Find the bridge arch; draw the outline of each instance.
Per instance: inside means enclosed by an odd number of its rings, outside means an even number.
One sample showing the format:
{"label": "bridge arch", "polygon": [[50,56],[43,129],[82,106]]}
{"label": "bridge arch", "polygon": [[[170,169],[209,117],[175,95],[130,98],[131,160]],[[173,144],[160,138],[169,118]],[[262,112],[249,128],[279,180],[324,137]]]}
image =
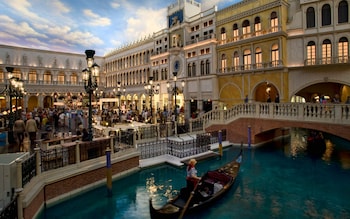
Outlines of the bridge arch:
{"label": "bridge arch", "polygon": [[326,98],[330,98],[326,101],[328,102],[332,102],[332,98],[336,97],[338,94],[339,98],[339,101],[344,103],[347,99],[348,96],[350,96],[350,84],[346,83],[347,82],[336,80],[324,82],[326,81],[319,80],[311,83],[306,83],[302,85],[296,90],[292,93],[290,99],[291,101],[293,96],[300,96],[304,98],[306,102],[319,102],[319,98],[322,96],[326,96]]}
{"label": "bridge arch", "polygon": [[248,144],[248,129],[250,129],[251,136],[250,137],[252,144],[260,144],[271,140],[277,137],[284,135],[289,134],[289,128],[301,128],[320,131],[326,133],[334,135],[350,141],[350,137],[348,133],[350,132],[350,126],[339,125],[335,124],[325,124],[321,123],[316,126],[315,123],[311,122],[289,121],[272,119],[242,118],[235,120],[228,124],[224,125],[212,125],[205,130],[209,131],[220,130],[226,129],[226,135],[227,140],[234,143],[238,143],[242,142]]}

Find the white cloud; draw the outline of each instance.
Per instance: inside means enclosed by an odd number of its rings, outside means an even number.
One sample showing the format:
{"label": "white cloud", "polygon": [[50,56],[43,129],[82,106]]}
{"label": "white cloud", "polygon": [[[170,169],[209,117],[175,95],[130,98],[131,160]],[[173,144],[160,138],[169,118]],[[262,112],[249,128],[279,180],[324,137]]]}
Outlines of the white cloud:
{"label": "white cloud", "polygon": [[6,15],[0,15],[0,19],[2,23],[14,23],[15,21],[13,19]]}
{"label": "white cloud", "polygon": [[66,40],[60,39],[55,38],[55,39],[50,40],[49,43],[55,44],[66,45],[70,45]]}
{"label": "white cloud", "polygon": [[118,0],[113,0],[115,1],[111,2],[111,7],[117,9],[115,8],[119,8],[121,6],[119,2],[118,4]]}
{"label": "white cloud", "polygon": [[218,6],[222,4],[223,5],[232,5],[228,3],[236,3],[241,1],[243,0],[202,0],[201,3],[202,1],[201,5],[202,3],[202,9],[205,10],[206,10],[213,7],[214,5]]}
{"label": "white cloud", "polygon": [[32,43],[36,46],[43,46],[47,47],[47,43],[44,42],[39,40],[36,38],[26,38],[26,41]]}
{"label": "white cloud", "polygon": [[88,9],[84,9],[86,10],[83,10],[84,15],[89,19],[89,24],[93,26],[109,26],[111,24],[111,20],[110,19],[106,17],[102,17],[92,12],[92,10]]}
{"label": "white cloud", "polygon": [[35,13],[31,12],[30,9],[32,5],[27,1],[29,0],[12,0],[10,1],[6,1],[5,4],[7,4],[11,9],[12,7],[13,12],[15,12],[15,14],[19,15],[29,20],[46,21],[43,19]]}
{"label": "white cloud", "polygon": [[70,12],[70,8],[69,8],[60,1],[58,0],[49,0],[51,1],[47,1],[52,4],[54,9],[57,11],[59,11],[61,13],[65,13],[65,14]]}
{"label": "white cloud", "polygon": [[21,38],[19,38],[11,34],[4,32],[0,32],[0,39],[2,39],[6,41],[17,41]]}
{"label": "white cloud", "polygon": [[2,22],[0,23],[0,27],[2,31],[15,36],[22,36],[26,37],[28,36],[35,37],[46,38],[48,37],[44,34],[38,32],[33,28],[26,22],[22,22],[17,24],[13,19],[7,16],[3,15],[1,17],[0,15],[0,19]]}
{"label": "white cloud", "polygon": [[100,38],[96,37],[92,34],[89,32],[73,31],[75,32],[69,32],[62,38],[73,44],[76,44],[81,45],[86,47],[87,46],[96,45],[100,45],[104,44],[102,40]]}
{"label": "white cloud", "polygon": [[123,38],[128,40],[132,40],[139,39],[154,33],[159,31],[165,28],[166,24],[165,19],[167,10],[166,8],[158,10],[149,9],[143,8],[139,8],[141,9],[136,10],[134,15],[127,20],[127,26]]}

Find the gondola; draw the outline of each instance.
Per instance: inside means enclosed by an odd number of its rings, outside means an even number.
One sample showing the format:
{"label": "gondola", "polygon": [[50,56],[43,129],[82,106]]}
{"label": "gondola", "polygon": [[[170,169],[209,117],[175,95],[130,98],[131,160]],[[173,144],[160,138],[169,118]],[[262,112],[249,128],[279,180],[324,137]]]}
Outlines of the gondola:
{"label": "gondola", "polygon": [[243,150],[241,148],[240,152],[235,159],[219,168],[218,169],[209,171],[204,174],[193,191],[189,191],[186,187],[181,189],[179,194],[173,199],[169,200],[165,205],[158,209],[153,208],[152,199],[149,200],[150,213],[151,219],[177,218],[181,218],[186,212],[186,214],[195,212],[199,210],[202,210],[210,205],[226,194],[233,185],[238,175],[243,154]]}

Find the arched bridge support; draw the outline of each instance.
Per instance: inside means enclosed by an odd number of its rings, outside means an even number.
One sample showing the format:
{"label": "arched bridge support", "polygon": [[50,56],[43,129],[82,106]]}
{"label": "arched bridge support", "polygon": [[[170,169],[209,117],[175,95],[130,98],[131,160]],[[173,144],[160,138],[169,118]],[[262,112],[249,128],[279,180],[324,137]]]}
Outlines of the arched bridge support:
{"label": "arched bridge support", "polygon": [[248,129],[250,126],[251,142],[252,145],[260,144],[264,142],[269,141],[277,137],[284,135],[289,134],[289,128],[302,128],[316,130],[328,133],[345,139],[350,141],[350,125],[333,124],[299,121],[290,121],[274,119],[248,118],[241,118],[233,121],[227,124],[222,124],[212,125],[205,129],[205,130],[209,132],[213,131],[226,129],[227,134],[226,137],[228,141],[237,144],[241,143],[248,144]]}

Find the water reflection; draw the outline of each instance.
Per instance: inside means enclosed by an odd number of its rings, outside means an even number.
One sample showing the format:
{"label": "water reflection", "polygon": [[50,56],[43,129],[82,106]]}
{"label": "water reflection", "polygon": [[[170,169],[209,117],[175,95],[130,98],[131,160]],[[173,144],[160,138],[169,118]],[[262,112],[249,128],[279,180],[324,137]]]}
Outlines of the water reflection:
{"label": "water reflection", "polygon": [[323,160],[327,162],[330,162],[331,160],[332,154],[334,150],[334,144],[330,141],[332,140],[326,139],[325,141],[326,149],[322,157]]}
{"label": "water reflection", "polygon": [[[326,162],[330,162],[332,158],[334,151],[335,144],[330,139],[332,136],[323,137],[323,133],[319,133],[315,136],[315,132],[311,131],[311,135],[307,129],[291,128],[291,135],[290,146],[288,145],[285,146],[285,155],[288,156],[296,157],[299,155],[303,155],[307,154],[312,157],[319,157]],[[344,153],[344,151],[339,151],[340,154]],[[318,141],[313,141],[315,137]],[[346,159],[343,160],[346,161]]]}
{"label": "water reflection", "polygon": [[[208,208],[190,218],[210,219],[215,218],[225,219],[240,218],[299,218],[303,219],[316,218],[350,218],[349,198],[350,194],[349,186],[350,182],[350,143],[325,134],[326,148],[322,156],[317,159],[310,159],[307,153],[307,138],[308,134],[306,130],[295,129],[296,133],[291,131],[290,138],[283,139],[276,143],[270,143],[265,146],[249,149],[245,148],[243,161],[237,181],[228,194]],[[149,212],[148,197],[152,198],[155,207],[160,207],[170,198],[176,195],[185,184],[185,168],[179,168],[168,165],[162,165],[158,167],[147,168],[136,173],[117,180],[113,184],[113,198],[108,200],[105,196],[105,187],[95,191],[90,191],[82,196],[74,198],[65,203],[61,203],[53,208],[47,209],[46,216],[40,218],[83,218],[87,219],[102,218],[119,219],[123,218],[132,219],[149,219]],[[237,154],[238,146],[225,149],[222,159],[211,159],[199,162],[197,166],[200,173],[217,168]]]}
{"label": "water reflection", "polygon": [[[306,151],[307,147],[307,131],[304,129],[292,128],[291,131],[290,150],[290,156],[295,157],[297,157],[298,154],[302,154]],[[285,147],[289,149],[289,145],[285,145],[288,147]],[[289,154],[286,154],[287,157]],[[284,150],[287,151],[289,150]]]}
{"label": "water reflection", "polygon": [[157,184],[154,176],[153,176],[151,177],[146,178],[146,189],[148,193],[150,198],[152,198],[152,200],[168,200],[175,196],[178,192],[178,190],[174,189],[173,190],[172,179],[167,180],[164,184],[161,183]]}

